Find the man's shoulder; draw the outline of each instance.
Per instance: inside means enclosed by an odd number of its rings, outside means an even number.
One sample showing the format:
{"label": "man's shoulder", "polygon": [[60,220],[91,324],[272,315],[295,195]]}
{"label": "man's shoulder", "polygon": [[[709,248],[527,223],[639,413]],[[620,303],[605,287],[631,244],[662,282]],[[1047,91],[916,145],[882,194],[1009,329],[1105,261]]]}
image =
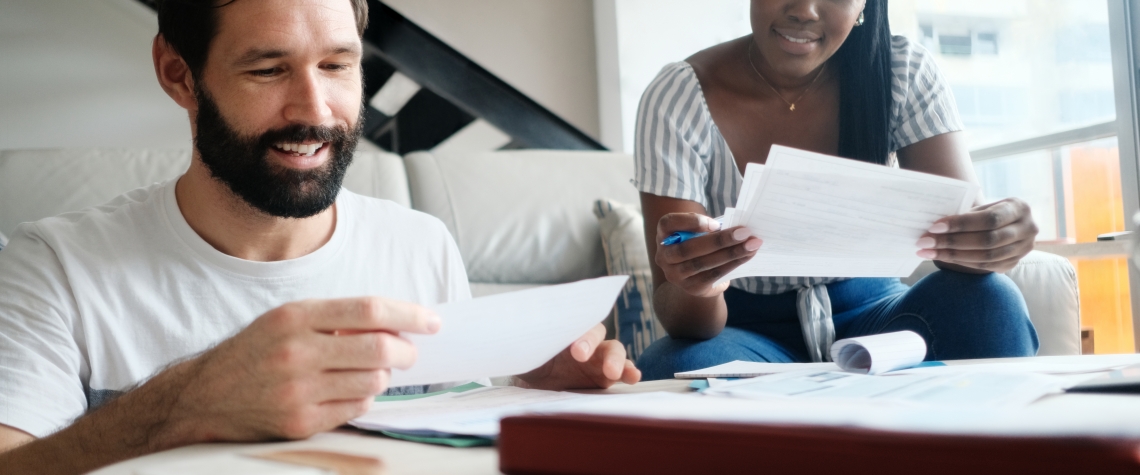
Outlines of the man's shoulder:
{"label": "man's shoulder", "polygon": [[351,205],[353,220],[366,230],[378,231],[387,234],[397,231],[401,233],[424,237],[435,236],[451,236],[443,221],[432,215],[406,207],[393,201],[361,195],[344,189],[342,193],[342,199],[347,200]]}
{"label": "man's shoulder", "polygon": [[171,182],[153,184],[124,193],[102,204],[41,219],[34,222],[22,224],[16,228],[14,235],[25,233],[53,243],[68,242],[81,244],[102,241],[112,244],[133,229],[142,226],[153,226],[158,224],[154,220],[162,193]]}

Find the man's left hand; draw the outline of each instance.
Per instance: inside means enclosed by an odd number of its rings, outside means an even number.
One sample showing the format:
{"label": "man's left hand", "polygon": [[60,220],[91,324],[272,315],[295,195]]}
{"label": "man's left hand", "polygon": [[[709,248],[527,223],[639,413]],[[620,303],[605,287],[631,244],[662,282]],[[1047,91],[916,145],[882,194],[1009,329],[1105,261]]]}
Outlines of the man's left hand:
{"label": "man's left hand", "polygon": [[634,384],[640,380],[642,374],[626,356],[626,352],[620,342],[612,340],[604,341],[605,327],[600,324],[592,328],[589,332],[542,366],[532,371],[515,377],[517,385],[527,388],[553,390],[607,388],[620,381],[629,384]]}

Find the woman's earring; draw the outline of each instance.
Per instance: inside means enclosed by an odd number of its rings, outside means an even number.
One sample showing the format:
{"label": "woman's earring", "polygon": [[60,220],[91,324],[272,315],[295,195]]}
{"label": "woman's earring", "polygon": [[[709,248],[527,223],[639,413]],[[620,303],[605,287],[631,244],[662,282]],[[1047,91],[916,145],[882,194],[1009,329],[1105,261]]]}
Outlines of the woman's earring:
{"label": "woman's earring", "polygon": [[861,26],[864,24],[865,20],[864,13],[861,11],[859,16],[855,24],[855,26]]}

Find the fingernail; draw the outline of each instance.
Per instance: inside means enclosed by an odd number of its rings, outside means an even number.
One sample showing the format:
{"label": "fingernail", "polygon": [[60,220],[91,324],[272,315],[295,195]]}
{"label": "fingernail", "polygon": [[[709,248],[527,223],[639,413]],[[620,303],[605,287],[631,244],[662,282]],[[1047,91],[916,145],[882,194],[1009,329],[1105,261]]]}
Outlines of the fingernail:
{"label": "fingernail", "polygon": [[762,244],[762,241],[758,239],[751,239],[744,243],[744,247],[747,251],[751,252],[756,250],[760,248]]}
{"label": "fingernail", "polygon": [[933,259],[937,256],[937,252],[933,250],[927,249],[923,249],[916,252],[917,255],[922,258],[927,259]]}
{"label": "fingernail", "polygon": [[427,328],[429,332],[434,333],[440,329],[442,325],[442,320],[438,315],[433,313],[428,315],[427,320]]}
{"label": "fingernail", "polygon": [[590,349],[590,346],[588,342],[584,341],[580,341],[575,345],[580,348],[581,351],[586,352],[588,353]]}
{"label": "fingernail", "polygon": [[733,239],[737,241],[742,241],[746,239],[750,236],[750,231],[746,228],[740,228],[732,232]]}
{"label": "fingernail", "polygon": [[712,231],[717,231],[721,230],[723,226],[721,222],[714,220],[716,219],[710,219],[709,229]]}
{"label": "fingernail", "polygon": [[927,236],[921,238],[917,241],[916,246],[923,249],[932,249],[935,245],[935,240],[932,238]]}
{"label": "fingernail", "polygon": [[947,224],[943,222],[939,222],[932,225],[928,230],[928,232],[935,233],[943,233],[947,232],[949,228]]}

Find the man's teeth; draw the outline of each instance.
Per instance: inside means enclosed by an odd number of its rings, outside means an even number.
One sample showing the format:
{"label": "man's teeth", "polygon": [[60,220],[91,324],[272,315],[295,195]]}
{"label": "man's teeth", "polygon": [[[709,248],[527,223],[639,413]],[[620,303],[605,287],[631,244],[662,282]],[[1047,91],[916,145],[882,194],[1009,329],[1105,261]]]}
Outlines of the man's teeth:
{"label": "man's teeth", "polygon": [[300,155],[312,155],[325,144],[323,143],[308,144],[286,143],[279,143],[275,145],[278,149],[289,152],[293,152]]}
{"label": "man's teeth", "polygon": [[791,37],[790,36],[781,34],[781,36],[782,36],[789,41],[802,44],[807,43],[814,41],[815,40],[807,39],[799,39]]}

